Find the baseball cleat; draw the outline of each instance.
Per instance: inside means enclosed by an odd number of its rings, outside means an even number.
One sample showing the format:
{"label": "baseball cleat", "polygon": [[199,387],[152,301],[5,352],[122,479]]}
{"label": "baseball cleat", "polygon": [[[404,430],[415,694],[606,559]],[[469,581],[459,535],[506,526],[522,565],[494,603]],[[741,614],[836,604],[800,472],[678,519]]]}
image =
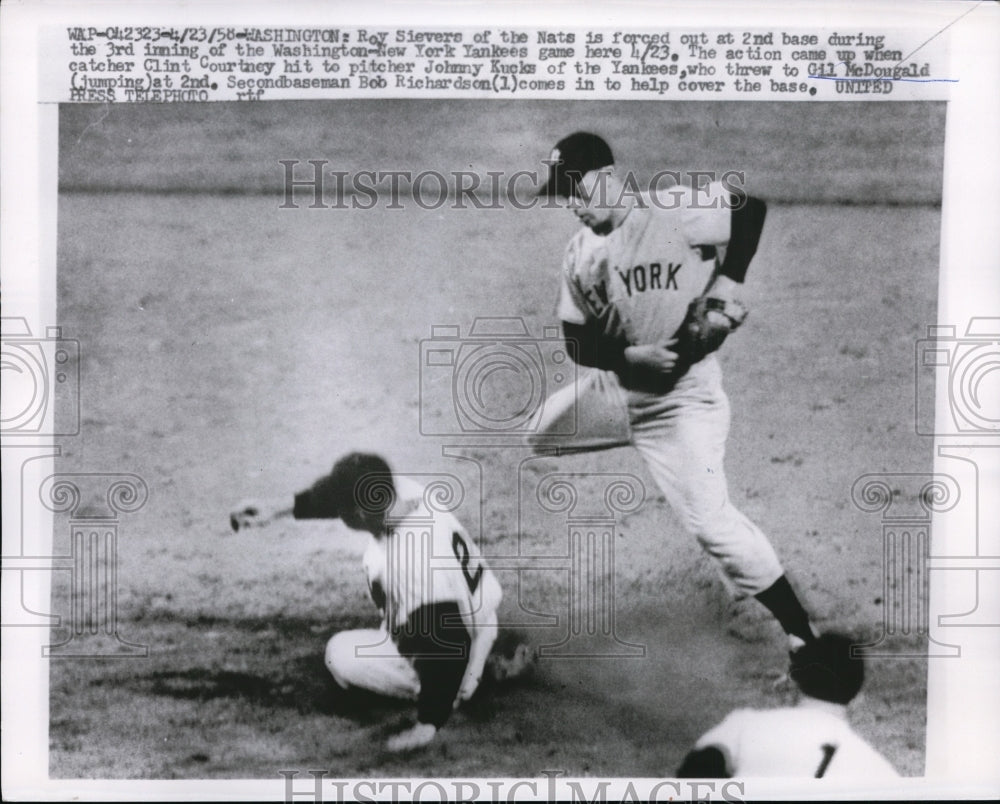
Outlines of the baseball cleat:
{"label": "baseball cleat", "polygon": [[432,741],[436,734],[437,729],[434,725],[425,723],[417,723],[412,727],[389,738],[386,744],[386,749],[393,753],[400,753],[415,750],[426,746]]}

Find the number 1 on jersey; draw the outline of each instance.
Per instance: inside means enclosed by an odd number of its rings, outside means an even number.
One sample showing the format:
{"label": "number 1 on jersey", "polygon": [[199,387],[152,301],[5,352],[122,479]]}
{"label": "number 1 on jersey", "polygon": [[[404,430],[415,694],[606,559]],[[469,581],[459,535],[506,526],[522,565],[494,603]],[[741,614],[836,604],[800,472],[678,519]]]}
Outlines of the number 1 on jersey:
{"label": "number 1 on jersey", "polygon": [[823,757],[820,764],[817,769],[815,774],[815,778],[822,778],[827,770],[837,749],[837,746],[830,744],[822,744],[821,748],[823,752]]}

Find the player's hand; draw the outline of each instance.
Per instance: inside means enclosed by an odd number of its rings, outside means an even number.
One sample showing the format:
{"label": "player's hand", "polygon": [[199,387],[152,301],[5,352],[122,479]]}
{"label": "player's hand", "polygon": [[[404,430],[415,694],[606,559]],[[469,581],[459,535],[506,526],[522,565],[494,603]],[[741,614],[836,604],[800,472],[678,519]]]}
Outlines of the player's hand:
{"label": "player's hand", "polygon": [[396,753],[408,752],[425,746],[432,741],[437,731],[436,727],[432,724],[418,722],[412,727],[389,738],[386,744],[386,748],[389,752]]}
{"label": "player's hand", "polygon": [[457,709],[461,704],[470,700],[473,696],[478,688],[480,681],[480,677],[471,677],[468,674],[463,680],[453,705]]}
{"label": "player's hand", "polygon": [[248,499],[238,503],[230,513],[230,525],[233,531],[237,532],[242,529],[261,526],[269,521],[270,517],[267,513],[265,504],[260,501]]}
{"label": "player's hand", "polygon": [[648,344],[628,346],[624,353],[626,361],[632,366],[641,368],[664,374],[668,374],[674,370],[678,361],[678,354],[670,348],[676,344],[676,340],[672,339],[663,345],[655,344]]}

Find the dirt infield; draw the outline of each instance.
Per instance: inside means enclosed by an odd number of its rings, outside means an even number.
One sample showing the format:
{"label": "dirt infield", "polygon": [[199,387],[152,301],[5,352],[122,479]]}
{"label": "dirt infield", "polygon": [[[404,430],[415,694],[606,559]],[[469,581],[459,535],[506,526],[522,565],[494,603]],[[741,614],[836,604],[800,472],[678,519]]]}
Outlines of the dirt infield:
{"label": "dirt infield", "polygon": [[[552,324],[559,258],[575,222],[561,210],[282,209],[277,160],[320,158],[381,167],[504,169],[535,165],[557,135],[584,119],[582,104],[389,104],[219,105],[211,109],[64,109],[61,116],[58,269],[58,322],[81,346],[81,436],[64,439],[59,472],[131,472],[148,484],[149,502],[120,521],[118,623],[123,638],[149,646],[148,658],[55,660],[51,664],[51,774],[61,778],[275,778],[281,769],[327,768],[332,776],[534,776],[549,768],[575,776],[670,776],[694,738],[736,706],[778,705],[785,660],[781,631],[757,603],[729,601],[710,563],[681,531],[633,450],[526,461],[525,453],[426,434],[454,402],[422,394],[422,351],[440,324],[468,330],[478,316],[518,316],[534,338]],[[720,356],[734,413],[726,463],[734,502],[766,530],[821,627],[847,627],[874,642],[886,616],[881,525],[850,502],[853,482],[866,473],[928,471],[932,444],[914,433],[913,346],[935,319],[943,110],[938,106],[755,104],[597,105],[610,133],[649,167],[647,120],[662,117],[683,161],[667,151],[670,167],[747,168],[749,190],[772,200],[765,233],[746,286],[750,318]],[[226,512],[241,497],[290,495],[326,471],[339,452],[358,447],[383,452],[400,473],[453,475],[466,493],[457,513],[489,555],[552,555],[567,545],[566,523],[530,505],[530,484],[552,472],[573,473],[581,500],[596,499],[605,473],[636,477],[647,498],[642,506],[616,518],[613,569],[616,642],[645,646],[645,658],[543,658],[534,679],[484,694],[453,718],[434,748],[406,760],[384,755],[378,745],[405,707],[336,693],[321,662],[325,639],[338,630],[376,622],[358,562],[365,540],[337,523],[291,523],[233,536]],[[851,708],[852,723],[908,776],[923,773],[926,662],[900,656],[871,661],[869,686]],[[558,641],[567,621],[542,626],[536,613],[567,610],[566,571],[500,572],[507,624],[539,645]],[[56,582],[54,611],[68,606],[67,584]],[[351,131],[387,131],[372,147]],[[57,519],[55,547],[67,549],[65,521]],[[580,636],[581,651],[607,644]],[[824,141],[829,131],[857,133]]]}

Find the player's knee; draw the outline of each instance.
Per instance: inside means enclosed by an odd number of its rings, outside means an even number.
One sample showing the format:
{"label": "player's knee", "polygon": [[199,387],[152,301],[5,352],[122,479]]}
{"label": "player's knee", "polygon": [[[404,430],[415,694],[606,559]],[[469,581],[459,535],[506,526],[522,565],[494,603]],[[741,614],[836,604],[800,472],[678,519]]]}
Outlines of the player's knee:
{"label": "player's knee", "polygon": [[745,541],[749,524],[744,522],[736,510],[729,504],[720,504],[715,500],[695,500],[688,503],[685,507],[683,521],[689,533],[693,536],[706,548],[720,543],[724,544],[741,543]]}
{"label": "player's knee", "polygon": [[684,524],[688,533],[696,539],[706,549],[710,547],[714,542],[714,533],[717,528],[717,524],[712,521],[711,517],[704,513],[697,511],[689,511],[684,518]]}
{"label": "player's knee", "polygon": [[346,689],[349,685],[350,674],[349,669],[354,659],[355,648],[354,643],[346,631],[333,635],[327,644],[324,659],[326,667],[337,684]]}

